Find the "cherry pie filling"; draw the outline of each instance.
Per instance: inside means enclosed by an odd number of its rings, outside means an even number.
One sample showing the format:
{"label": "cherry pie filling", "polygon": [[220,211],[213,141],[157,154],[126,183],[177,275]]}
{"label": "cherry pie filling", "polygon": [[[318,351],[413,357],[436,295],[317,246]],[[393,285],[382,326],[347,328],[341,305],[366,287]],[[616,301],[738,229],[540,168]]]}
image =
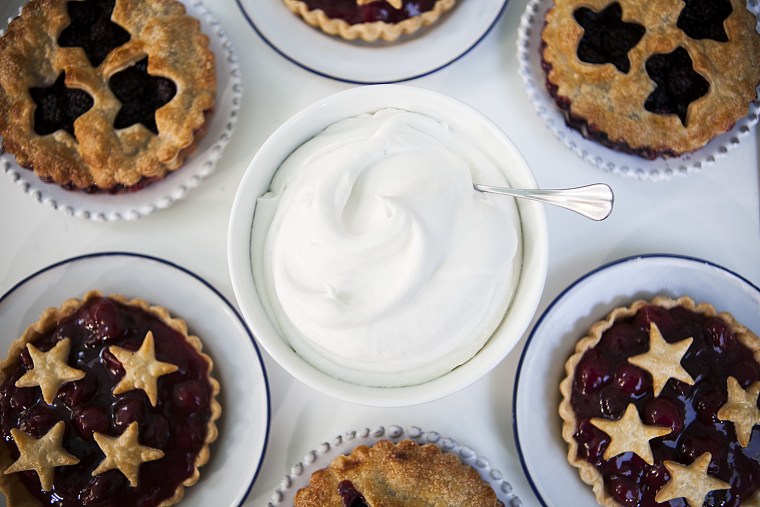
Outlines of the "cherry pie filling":
{"label": "cherry pie filling", "polygon": [[[613,64],[619,72],[627,74],[630,70],[628,53],[642,38],[646,30],[641,25],[622,21],[623,13],[619,2],[613,2],[599,12],[595,12],[586,7],[577,8],[573,14],[576,21],[585,30],[577,49],[577,56],[583,62],[595,64]],[[641,107],[656,114],[677,115],[685,127],[688,107],[692,102],[708,93],[709,87],[707,80],[693,69],[692,61],[685,48],[679,47],[673,53],[651,55],[645,63],[646,71],[656,87]],[[723,23],[733,10],[729,0],[684,0],[684,6],[676,24],[687,36],[696,40],[710,39],[720,43],[728,40]],[[544,59],[543,54],[546,43],[541,41],[542,67],[547,76],[546,87],[552,97],[562,111],[568,126],[579,131],[587,138],[618,151],[637,155],[649,159],[654,159],[660,156],[675,156],[680,154],[668,149],[654,149],[650,147],[632,147],[623,141],[610,139],[607,133],[586,119],[572,112],[570,99],[558,94],[559,87],[547,78],[553,66]]]}
{"label": "cherry pie filling", "polygon": [[357,5],[356,0],[302,0],[313,10],[320,9],[330,18],[343,20],[350,24],[356,24],[381,21],[388,23],[398,23],[406,19],[419,15],[424,12],[432,10],[437,0],[404,0],[401,9],[396,9],[387,2],[382,0],[363,5]]}
{"label": "cherry pie filling", "polygon": [[[710,474],[732,485],[730,490],[714,490],[706,498],[705,505],[737,506],[760,490],[760,425],[755,426],[748,447],[738,444],[733,422],[719,420],[716,413],[727,400],[727,377],[732,376],[745,388],[760,379],[760,367],[749,349],[737,340],[727,323],[718,317],[709,317],[678,306],[669,310],[658,306],[648,305],[640,309],[634,317],[617,321],[602,336],[598,344],[585,352],[575,370],[570,401],[578,423],[574,437],[578,444],[578,457],[592,464],[602,476],[607,493],[622,505],[651,507],[667,505],[674,507],[686,505],[682,498],[663,503],[654,502],[656,493],[671,478],[662,461],[669,460],[688,465],[705,452],[711,452]],[[605,461],[603,454],[610,442],[608,435],[590,423],[591,418],[620,419],[629,403],[635,404],[644,424],[671,427],[674,432],[650,441],[655,463],[651,466],[630,451]],[[652,378],[649,373],[627,362],[628,358],[648,351],[649,329],[652,322],[656,324],[667,342],[673,343],[692,336],[693,342],[680,363],[696,382],[691,386],[671,378],[658,397],[653,396]]]}
{"label": "cherry pie filling", "polygon": [[[0,387],[0,436],[15,460],[19,454],[9,430],[17,428],[36,438],[43,436],[60,420],[67,424],[62,447],[80,460],[79,464],[56,468],[52,490],[42,491],[36,471],[14,473],[40,504],[64,507],[89,506],[154,506],[173,495],[177,487],[194,473],[196,456],[205,444],[211,412],[212,388],[208,380],[209,364],[186,340],[184,336],[164,323],[156,316],[141,309],[106,298],[93,298],[33,343],[43,353],[67,336],[72,341],[68,364],[86,373],[83,379],[61,385],[53,404],[46,404],[38,387],[15,387],[16,381],[34,365],[27,351],[21,352],[17,367]],[[143,390],[132,390],[114,396],[111,391],[124,375],[124,369],[107,347],[115,345],[131,350],[139,348],[149,330],[154,334],[156,358],[177,365],[179,369],[158,379],[158,402],[154,408]],[[141,463],[139,471],[139,484],[134,489],[120,470],[114,469],[93,477],[92,473],[105,456],[93,439],[93,431],[112,436],[120,435],[134,420],[139,424],[139,444],[162,450],[166,454],[162,459]]]}

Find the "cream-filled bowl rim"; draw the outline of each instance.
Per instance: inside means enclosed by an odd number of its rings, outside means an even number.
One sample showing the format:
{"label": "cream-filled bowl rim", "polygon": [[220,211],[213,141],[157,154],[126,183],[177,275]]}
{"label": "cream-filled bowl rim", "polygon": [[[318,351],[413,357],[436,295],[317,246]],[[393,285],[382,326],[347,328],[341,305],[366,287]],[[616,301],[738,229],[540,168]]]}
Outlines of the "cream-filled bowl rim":
{"label": "cream-filled bowl rim", "polygon": [[519,271],[516,290],[502,322],[481,350],[466,362],[448,373],[422,384],[400,387],[372,387],[353,384],[330,376],[307,363],[278,332],[268,316],[256,287],[251,262],[251,234],[257,198],[268,191],[273,175],[282,163],[294,150],[330,125],[340,120],[388,108],[394,108],[423,114],[450,125],[465,129],[476,138],[485,140],[497,159],[509,164],[508,177],[513,187],[531,188],[537,186],[531,170],[511,140],[495,124],[471,107],[447,95],[406,85],[376,85],[350,89],[321,99],[300,111],[279,127],[266,141],[252,159],[241,181],[233,203],[228,232],[228,261],[233,289],[241,311],[256,339],[278,364],[300,381],[336,398],[360,404],[386,407],[414,405],[438,399],[455,392],[477,380],[493,368],[513,349],[527,329],[536,311],[545,284],[548,256],[548,238],[545,214],[541,204],[525,200],[517,200],[521,227],[522,264]]}

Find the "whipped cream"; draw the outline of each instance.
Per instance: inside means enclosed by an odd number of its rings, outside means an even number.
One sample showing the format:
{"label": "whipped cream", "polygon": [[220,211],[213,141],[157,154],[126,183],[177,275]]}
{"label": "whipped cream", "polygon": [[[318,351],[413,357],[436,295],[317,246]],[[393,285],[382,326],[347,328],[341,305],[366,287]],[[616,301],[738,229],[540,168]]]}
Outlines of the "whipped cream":
{"label": "whipped cream", "polygon": [[445,374],[477,353],[496,330],[509,306],[521,266],[520,221],[513,198],[482,194],[474,190],[473,182],[508,186],[507,175],[477,147],[479,141],[428,116],[393,108],[336,122],[295,150],[278,168],[268,193],[258,199],[253,223],[252,261],[255,283],[266,310],[279,332],[306,361],[331,376],[361,385],[393,387],[418,384]]}

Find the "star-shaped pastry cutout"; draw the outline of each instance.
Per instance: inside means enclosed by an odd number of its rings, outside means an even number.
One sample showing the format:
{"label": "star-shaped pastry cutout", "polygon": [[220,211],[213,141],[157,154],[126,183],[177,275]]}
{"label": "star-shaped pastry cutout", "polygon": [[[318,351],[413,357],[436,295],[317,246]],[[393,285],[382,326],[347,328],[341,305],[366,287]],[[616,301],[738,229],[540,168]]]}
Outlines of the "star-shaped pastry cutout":
{"label": "star-shaped pastry cutout", "polygon": [[760,423],[760,410],[757,406],[758,395],[760,394],[760,382],[753,383],[745,391],[734,377],[728,377],[727,382],[728,400],[720,409],[717,413],[718,418],[723,421],[733,421],[738,441],[742,447],[746,447],[749,443],[754,425]]}
{"label": "star-shaped pastry cutout", "polygon": [[618,2],[614,2],[598,13],[586,7],[582,7],[574,11],[573,15],[578,24],[585,29],[577,50],[578,59],[587,63],[600,64],[612,63],[620,72],[628,73],[630,69],[630,62],[627,54],[641,40],[646,30],[641,24],[622,22],[622,8]]}
{"label": "star-shaped pastry cutout", "polygon": [[724,26],[724,22],[733,11],[730,0],[684,0],[685,5],[679,16],[677,23],[677,27],[682,30],[690,37],[694,39],[711,39],[720,42],[727,42],[728,38]]}
{"label": "star-shaped pastry cutout", "polygon": [[113,394],[120,394],[135,389],[142,389],[148,397],[152,406],[156,407],[158,395],[157,382],[158,377],[174,372],[178,369],[177,365],[156,360],[153,334],[149,331],[146,335],[143,342],[138,350],[134,352],[117,346],[110,346],[108,350],[119,360],[125,370],[125,375],[113,390]]}
{"label": "star-shaped pastry cutout", "polygon": [[70,23],[61,33],[58,40],[59,47],[82,47],[88,59],[93,67],[98,67],[112,50],[124,44],[130,40],[130,34],[123,28],[111,20],[112,12],[115,4],[115,0],[84,0],[86,1],[67,2],[67,6]]}
{"label": "star-shaped pastry cutout", "polygon": [[[384,0],[395,9],[401,9],[403,5],[403,0]],[[375,2],[380,1],[378,0],[357,0],[357,5],[360,6],[369,4]]]}
{"label": "star-shaped pastry cutout", "polygon": [[603,456],[607,460],[626,452],[633,452],[649,464],[653,465],[653,456],[649,440],[671,433],[672,429],[663,427],[649,426],[644,425],[634,404],[629,404],[623,416],[617,420],[612,420],[600,418],[594,418],[590,419],[590,423],[610,436],[610,442]]}
{"label": "star-shaped pastry cutout", "polygon": [[90,109],[94,103],[92,97],[86,92],[80,89],[65,87],[65,72],[62,72],[53,84],[48,86],[30,88],[29,92],[35,104],[34,119],[34,132],[42,136],[51,134],[62,129],[75,138],[74,125],[75,120]]}
{"label": "star-shaped pastry cutout", "polygon": [[685,369],[681,366],[680,362],[693,341],[693,337],[687,338],[671,345],[665,340],[656,324],[650,323],[650,337],[649,350],[645,353],[627,358],[628,362],[647,371],[652,375],[653,381],[654,395],[658,397],[670,377],[690,385],[694,385],[694,380]]}
{"label": "star-shaped pastry cutout", "polygon": [[40,386],[44,400],[48,405],[52,403],[60,386],[66,382],[78,380],[86,376],[83,371],[70,367],[67,363],[71,342],[69,338],[64,338],[47,352],[42,352],[29,342],[27,348],[33,363],[33,368],[20,377],[15,383],[15,387],[31,387]]}
{"label": "star-shaped pastry cutout", "polygon": [[113,469],[118,469],[129,480],[131,487],[137,487],[139,480],[139,468],[142,463],[160,459],[164,456],[164,452],[160,450],[141,445],[138,441],[138,423],[133,421],[119,437],[110,437],[97,432],[93,433],[94,440],[106,456],[92,473],[93,477]]}
{"label": "star-shaped pastry cutout", "polygon": [[155,111],[169,102],[176,95],[176,86],[174,82],[168,79],[148,74],[148,59],[147,57],[115,74],[109,80],[109,86],[122,105],[114,121],[114,128],[123,129],[139,123],[143,125],[158,136],[158,129],[155,118]]}
{"label": "star-shaped pastry cutout", "polygon": [[709,82],[700,74],[694,70],[692,60],[687,50],[680,46],[672,52],[665,54],[654,54],[647,59],[645,66],[649,77],[656,83],[656,87],[647,98],[644,105],[646,110],[657,114],[674,114],[678,116],[684,126],[686,126],[688,109],[692,102],[707,94],[710,87]]}
{"label": "star-shaped pastry cutout", "polygon": [[54,469],[60,466],[73,465],[79,463],[79,459],[66,451],[61,445],[65,430],[65,425],[64,421],[58,421],[43,437],[37,439],[13,427],[10,432],[20,453],[19,459],[9,466],[4,473],[8,474],[21,471],[33,470],[37,472],[43,491],[51,491],[54,477]]}
{"label": "star-shaped pastry cutout", "polygon": [[676,462],[666,460],[663,463],[672,478],[656,493],[655,502],[663,503],[676,498],[685,498],[691,506],[702,506],[708,493],[715,490],[731,489],[730,485],[706,473],[711,460],[711,454],[707,452],[700,456],[689,466],[685,466]]}

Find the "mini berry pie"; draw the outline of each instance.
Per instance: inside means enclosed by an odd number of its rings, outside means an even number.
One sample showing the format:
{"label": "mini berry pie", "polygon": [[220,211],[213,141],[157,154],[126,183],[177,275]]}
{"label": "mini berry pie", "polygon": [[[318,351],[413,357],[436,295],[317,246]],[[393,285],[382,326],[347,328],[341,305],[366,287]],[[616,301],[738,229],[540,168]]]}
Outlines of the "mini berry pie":
{"label": "mini berry pie", "polygon": [[579,470],[581,479],[592,487],[599,503],[605,506],[682,507],[760,505],[760,338],[727,313],[719,313],[709,304],[697,304],[687,296],[674,300],[660,295],[651,301],[638,300],[629,306],[616,308],[603,320],[592,325],[588,334],[577,343],[574,353],[565,364],[566,376],[559,386],[563,398],[558,411],[563,421],[562,437],[569,444],[568,461]]}
{"label": "mini berry pie", "polygon": [[746,0],[665,0],[654,2],[635,0],[556,0],[545,16],[541,40],[542,66],[546,74],[546,87],[565,117],[566,123],[588,138],[612,149],[650,159],[679,156],[699,149],[717,136],[731,129],[737,121],[748,114],[750,103],[757,98],[757,88],[760,83],[760,33],[756,31],[757,18],[746,8]]}
{"label": "mini berry pie", "polygon": [[433,24],[446,12],[454,7],[456,0],[283,0],[286,6],[310,25],[319,28],[327,34],[336,35],[348,40],[360,39],[371,42],[381,39],[388,41],[396,41],[400,36],[413,33],[423,27]]}
{"label": "mini berry pie", "polygon": [[209,50],[209,38],[201,33],[199,21],[186,14],[183,4],[175,0],[30,0],[0,39],[0,131],[3,150],[14,155],[20,166],[33,170],[40,179],[73,190],[114,193],[139,189],[179,168],[205,131],[206,123],[215,101],[216,85],[214,54]]}
{"label": "mini berry pie", "polygon": [[444,452],[433,444],[418,445],[413,440],[403,440],[395,444],[388,440],[381,440],[370,447],[362,445],[356,448],[349,454],[335,458],[329,466],[312,474],[309,485],[296,492],[295,507],[398,507],[443,506],[493,507],[503,506],[492,489],[473,468],[460,462],[457,456]]}
{"label": "mini berry pie", "polygon": [[209,460],[209,446],[217,437],[216,421],[222,412],[218,402],[219,384],[211,375],[213,364],[197,337],[188,334],[185,322],[170,316],[167,310],[140,300],[114,295],[106,297],[93,290],[80,299],[67,300],[60,308],[50,308],[13,343],[6,359],[0,365],[0,486],[10,507],[44,505],[64,507],[93,506],[166,507],[180,502],[186,488],[198,482],[201,467]]}

